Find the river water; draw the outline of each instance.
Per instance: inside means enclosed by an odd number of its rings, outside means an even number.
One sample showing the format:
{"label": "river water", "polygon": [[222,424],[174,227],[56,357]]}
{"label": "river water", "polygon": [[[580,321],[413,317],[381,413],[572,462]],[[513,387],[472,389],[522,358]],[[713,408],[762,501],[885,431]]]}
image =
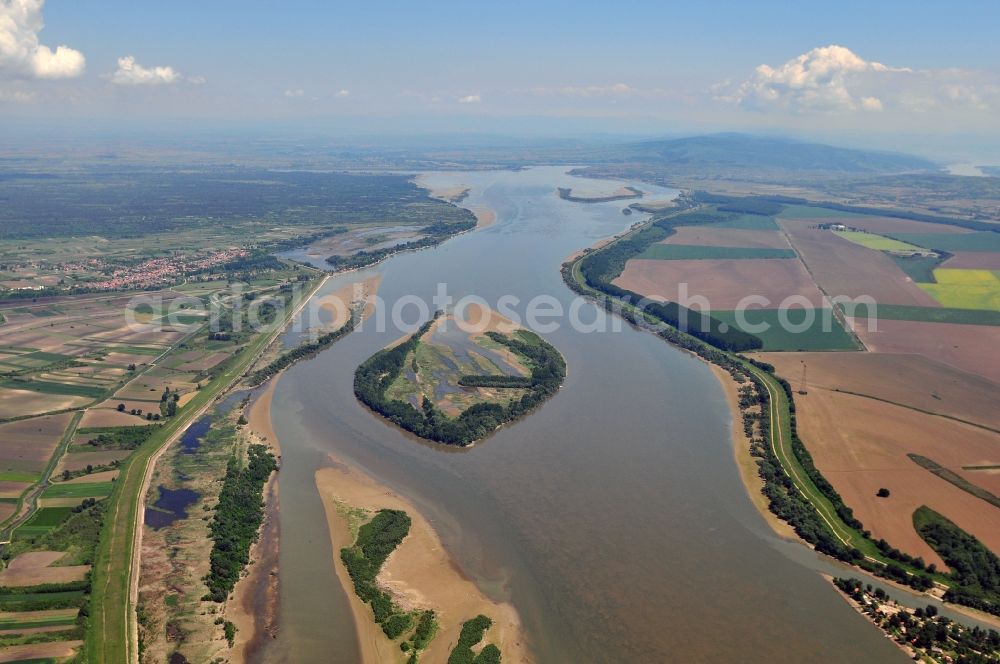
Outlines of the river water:
{"label": "river water", "polygon": [[[542,663],[712,661],[903,662],[904,656],[836,593],[816,571],[827,565],[805,547],[777,539],[749,501],[733,460],[729,411],[721,388],[707,366],[651,335],[628,328],[602,332],[575,329],[564,319],[557,330],[538,330],[566,356],[569,376],[560,392],[535,413],[466,451],[424,443],[383,422],[357,403],[352,391],[353,370],[367,357],[406,332],[390,325],[382,331],[372,320],[312,360],[293,366],[277,385],[272,406],[273,425],[282,445],[280,530],[281,632],[262,654],[266,661],[357,663],[358,649],[346,599],[333,574],[333,553],[313,475],[332,452],[407,496],[428,516],[463,572],[494,596],[511,600],[519,611],[537,660]],[[562,200],[553,194],[558,185],[606,192],[610,184],[568,177],[562,168],[538,168],[517,172],[438,174],[432,180],[473,186],[465,206],[488,205],[498,213],[495,225],[454,238],[432,250],[397,255],[377,268],[384,278],[379,293],[388,307],[413,294],[429,302],[442,282],[454,298],[475,294],[493,305],[505,294],[520,299],[519,312],[531,298],[544,294],[568,310],[575,297],[561,281],[559,266],[569,254],[621,231],[644,216],[621,214],[628,201],[584,205]],[[594,307],[585,305],[577,317],[585,322],[604,319]],[[660,200],[676,192],[635,184]],[[419,323],[416,305],[404,309],[408,323]],[[332,278],[323,291],[334,293],[345,281]]]}

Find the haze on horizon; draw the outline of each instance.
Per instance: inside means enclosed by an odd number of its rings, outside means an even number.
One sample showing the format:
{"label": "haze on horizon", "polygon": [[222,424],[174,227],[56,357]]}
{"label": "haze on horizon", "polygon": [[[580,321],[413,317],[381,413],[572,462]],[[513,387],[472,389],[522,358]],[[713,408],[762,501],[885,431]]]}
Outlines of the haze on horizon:
{"label": "haze on horizon", "polygon": [[1000,4],[968,1],[929,6],[903,2],[800,4],[778,2],[618,3],[515,2],[492,6],[460,2],[343,4],[292,0],[278,4],[216,0],[210,3],[71,2],[64,0],[0,0],[0,124],[10,136],[26,128],[47,131],[130,127],[148,131],[250,127],[263,131],[312,130],[330,133],[482,133],[560,136],[594,134],[661,135],[735,130],[779,134],[912,152],[947,159],[1000,164],[1000,43],[995,38]]}

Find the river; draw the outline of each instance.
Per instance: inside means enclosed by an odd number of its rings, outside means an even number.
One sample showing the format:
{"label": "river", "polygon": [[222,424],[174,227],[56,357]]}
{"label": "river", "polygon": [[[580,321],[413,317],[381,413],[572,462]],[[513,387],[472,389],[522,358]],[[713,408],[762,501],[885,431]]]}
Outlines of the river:
{"label": "river", "polygon": [[[903,662],[905,656],[847,604],[817,572],[825,563],[803,546],[776,537],[747,498],[733,458],[730,415],[721,387],[707,366],[649,334],[627,328],[603,332],[578,330],[564,321],[556,331],[539,331],[567,357],[568,377],[561,391],[537,412],[466,451],[421,442],[384,423],[357,402],[352,391],[353,372],[360,362],[405,332],[391,327],[381,331],[373,319],[314,359],[290,368],[277,386],[272,404],[274,427],[282,446],[280,530],[281,635],[263,652],[266,661],[310,661],[355,664],[358,651],[347,602],[332,571],[333,554],[313,474],[330,452],[360,467],[413,501],[432,522],[463,572],[494,596],[510,599],[521,614],[533,650],[541,663],[711,661]],[[375,269],[383,276],[379,294],[388,305],[413,294],[429,302],[442,282],[452,296],[479,295],[493,306],[504,295],[516,296],[522,305],[542,294],[568,309],[575,297],[561,281],[559,266],[568,255],[627,228],[645,215],[620,212],[632,200],[588,205],[561,200],[554,194],[557,185],[609,191],[609,184],[572,178],[556,168],[434,175],[434,181],[471,185],[467,206],[487,205],[497,212],[496,224],[455,238],[432,250],[397,255]],[[677,192],[636,184],[654,199],[670,198]],[[588,304],[578,317],[587,323],[604,315]],[[344,282],[335,276],[322,290],[333,294]],[[406,309],[408,323],[418,323],[416,307]]]}

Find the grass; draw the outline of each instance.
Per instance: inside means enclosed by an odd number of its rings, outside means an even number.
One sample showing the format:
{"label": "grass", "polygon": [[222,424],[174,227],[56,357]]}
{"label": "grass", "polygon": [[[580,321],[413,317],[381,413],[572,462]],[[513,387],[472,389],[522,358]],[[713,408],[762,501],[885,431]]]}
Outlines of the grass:
{"label": "grass", "polygon": [[[830,309],[794,309],[786,310],[787,321],[793,329],[803,325],[803,330],[795,331],[783,327],[781,309],[750,309],[743,312],[743,321],[738,321],[737,311],[712,311],[712,317],[734,327],[755,335],[761,339],[764,351],[812,351],[835,350],[855,350],[859,348],[855,340],[845,329]],[[755,326],[767,324],[767,330],[758,332]],[[807,317],[812,315],[812,322],[806,327]]]}
{"label": "grass", "polygon": [[33,483],[37,481],[40,477],[39,473],[20,471],[5,470],[7,471],[0,471],[0,481],[11,482],[20,482]]}
{"label": "grass", "polygon": [[3,386],[13,389],[26,390],[46,394],[77,396],[96,398],[100,397],[107,393],[107,389],[103,387],[59,383],[37,380],[20,381],[16,380],[3,381]]}
{"label": "grass", "polygon": [[45,489],[42,494],[41,498],[101,498],[110,495],[114,487],[114,482],[96,482],[92,483],[57,483],[50,486]]}
{"label": "grass", "polygon": [[[897,320],[974,325],[1000,326],[1000,312],[980,309],[967,309],[944,307],[925,307],[909,305],[899,305],[877,304],[877,318],[889,320]],[[860,318],[869,318],[868,307],[863,305],[853,308],[854,312],[845,311],[850,315]]]}
{"label": "grass", "polygon": [[863,246],[870,249],[882,251],[905,252],[915,253],[926,251],[921,247],[877,234],[859,231],[833,231],[836,235],[856,244]]}
{"label": "grass", "polygon": [[[185,428],[220,394],[236,382],[278,333],[263,334],[242,349],[228,368],[201,389],[176,418],[171,419],[131,455],[122,466],[108,503],[105,524],[92,571],[93,584],[84,661],[98,663],[128,661],[133,651],[131,585],[136,519],[146,469],[155,453],[176,434]],[[300,299],[286,309],[286,324],[297,307]],[[309,289],[300,297],[308,299],[323,281],[319,280],[314,288]]]}
{"label": "grass", "polygon": [[1000,233],[987,231],[977,231],[966,233],[892,233],[892,237],[901,241],[932,249],[950,252],[1000,252]]}
{"label": "grass", "polygon": [[46,609],[55,608],[52,604],[60,604],[64,607],[76,605],[84,596],[84,590],[71,590],[58,592],[31,592],[9,593],[0,594],[0,610],[7,611],[37,610],[30,607],[41,605],[46,605]]}
{"label": "grass", "polygon": [[46,534],[54,529],[64,522],[72,513],[73,507],[63,506],[58,507],[42,507],[36,510],[34,514],[14,531],[15,536],[33,536]]}
{"label": "grass", "polygon": [[52,617],[42,617],[34,619],[16,618],[0,618],[0,631],[10,632],[43,627],[74,625],[76,622],[76,613],[71,615]]}
{"label": "grass", "polygon": [[916,283],[936,283],[933,271],[941,263],[941,259],[935,256],[915,255],[904,256],[898,255],[890,255],[891,259]]}
{"label": "grass", "polygon": [[921,288],[927,292],[945,307],[961,309],[976,309],[994,311],[1000,311],[1000,278],[993,272],[988,270],[958,269],[935,269],[934,273],[937,283],[931,284],[919,284]]}
{"label": "grass", "polygon": [[770,248],[750,248],[663,244],[653,244],[635,258],[666,260],[749,259],[788,259],[797,257],[792,249]]}

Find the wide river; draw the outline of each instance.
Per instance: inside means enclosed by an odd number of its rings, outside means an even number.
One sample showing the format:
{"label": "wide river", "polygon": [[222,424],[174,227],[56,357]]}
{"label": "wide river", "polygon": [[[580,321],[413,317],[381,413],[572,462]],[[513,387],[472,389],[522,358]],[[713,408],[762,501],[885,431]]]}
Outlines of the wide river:
{"label": "wide river", "polygon": [[[848,605],[817,572],[828,565],[803,546],[777,538],[751,504],[736,469],[730,435],[731,418],[721,387],[707,366],[653,336],[627,327],[602,332],[573,326],[566,317],[555,331],[540,330],[566,357],[569,375],[560,393],[527,418],[466,451],[423,443],[384,423],[357,402],[352,391],[353,371],[366,358],[407,331],[389,326],[381,330],[374,319],[314,359],[294,366],[279,382],[272,405],[273,424],[282,446],[280,530],[281,635],[262,653],[266,661],[357,663],[358,649],[346,598],[333,573],[333,552],[313,474],[333,452],[411,499],[429,517],[462,571],[493,596],[509,599],[519,611],[539,663],[712,661],[903,662],[905,656]],[[383,277],[379,294],[390,308],[406,295],[430,302],[441,283],[452,296],[479,295],[493,306],[504,295],[518,297],[520,313],[533,297],[544,295],[568,311],[575,296],[561,281],[559,266],[569,254],[621,231],[644,216],[620,212],[629,201],[585,205],[562,200],[554,194],[557,185],[607,192],[610,184],[569,177],[563,168],[431,175],[433,183],[463,183],[473,188],[465,206],[487,205],[497,213],[496,224],[455,238],[432,250],[397,255],[377,268]],[[655,199],[671,198],[676,192],[636,184]],[[589,304],[577,313],[585,324],[602,318]],[[417,306],[404,308],[407,323],[419,323]],[[345,281],[332,278],[323,291],[333,293]]]}

